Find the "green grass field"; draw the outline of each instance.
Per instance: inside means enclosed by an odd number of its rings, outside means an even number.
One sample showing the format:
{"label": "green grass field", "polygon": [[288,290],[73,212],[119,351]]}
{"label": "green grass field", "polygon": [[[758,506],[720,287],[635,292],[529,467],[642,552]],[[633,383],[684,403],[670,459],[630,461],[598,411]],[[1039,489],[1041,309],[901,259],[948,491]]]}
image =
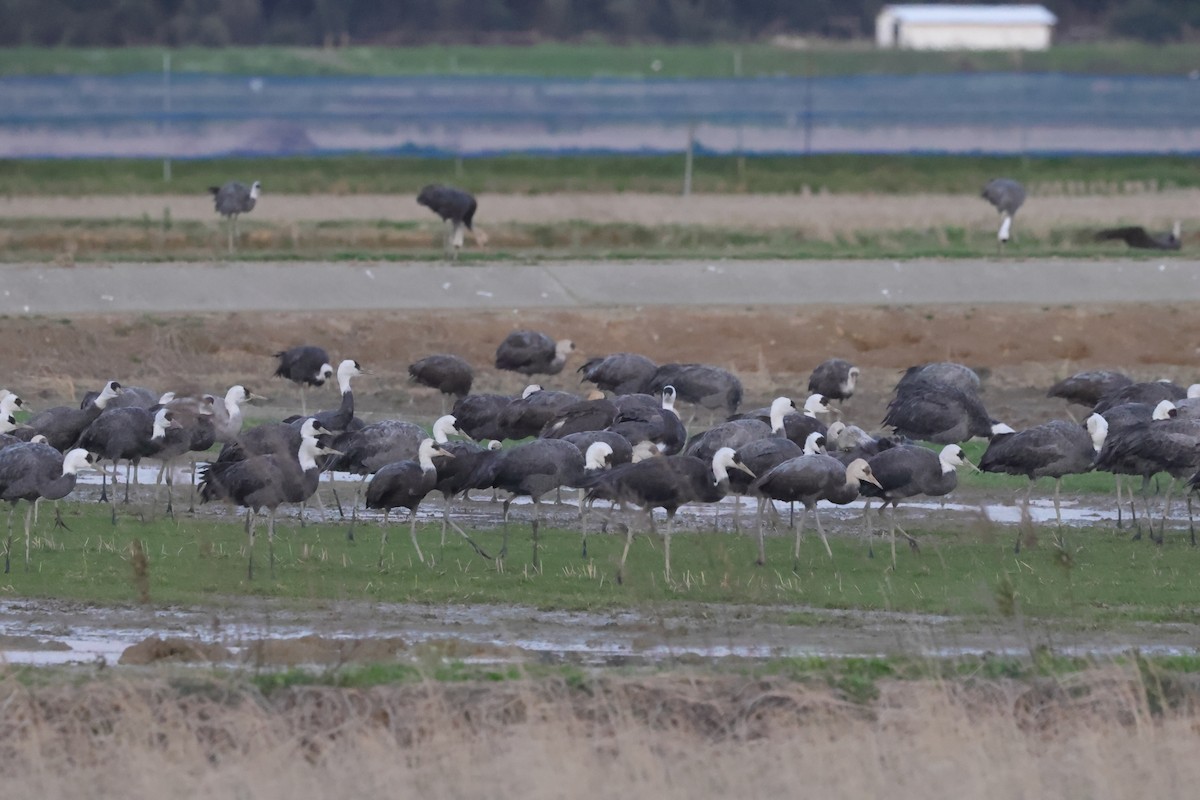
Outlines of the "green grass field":
{"label": "green grass field", "polygon": [[[437,523],[417,526],[427,564],[417,562],[405,523],[393,525],[381,565],[380,526],[360,522],[348,541],[348,523],[300,526],[291,518],[278,523],[275,576],[269,576],[265,523],[260,525],[255,551],[256,577],[248,581],[246,541],[240,519],[188,518],[139,521],[136,507],[124,507],[114,528],[105,509],[92,504],[68,503],[64,515],[71,531],[51,531],[51,514],[43,515],[33,547],[30,572],[23,570],[24,549],[18,520],[12,571],[2,579],[9,596],[58,598],[101,603],[136,602],[143,591],[156,604],[218,604],[237,596],[271,597],[294,602],[353,600],[434,603],[519,603],[554,609],[606,609],[680,601],[807,605],[819,608],[879,609],[995,618],[1015,613],[1087,624],[1128,620],[1191,620],[1200,583],[1200,550],[1186,546],[1186,532],[1169,533],[1164,547],[1129,541],[1127,534],[1108,529],[1070,529],[1065,553],[1055,548],[1049,528],[1014,556],[1012,528],[975,524],[965,528],[931,518],[924,525],[914,520],[908,530],[922,542],[920,555],[901,545],[897,571],[890,571],[886,540],[875,542],[875,558],[869,558],[858,519],[828,522],[835,557],[831,562],[811,527],[803,542],[799,568],[793,573],[791,533],[768,537],[768,567],[754,567],[754,538],[747,534],[679,532],[672,539],[672,581],[664,580],[662,541],[640,534],[633,543],[623,585],[615,581],[624,536],[592,534],[588,540],[589,559],[582,559],[578,529],[542,529],[539,570],[532,568],[527,506],[514,510],[509,553],[503,571],[475,554],[452,530],[443,550]],[[480,545],[493,556],[500,548],[500,529],[474,531]],[[142,542],[149,559],[139,575],[133,564],[133,540]]]}
{"label": "green grass field", "polygon": [[[794,75],[834,76],[845,75],[1014,71],[1108,74],[1150,74],[1185,75],[1198,66],[1194,46],[1111,42],[1107,43],[1058,45],[1045,52],[934,52],[878,50],[868,43],[847,44],[819,43],[802,50],[755,43],[699,45],[548,43],[529,46],[489,46],[351,47],[334,49],[269,47],[213,48],[190,47],[172,50],[172,71],[266,75],[392,75],[437,74],[490,75],[513,74],[571,77],[609,76],[679,78]],[[0,76],[56,74],[117,74],[162,71],[164,48],[152,47],[51,49],[22,47],[0,49]]]}
{"label": "green grass field", "polygon": [[[221,175],[260,180],[268,193],[315,194],[411,193],[414,187],[430,182],[454,182],[476,192],[505,193],[603,192],[645,192],[679,194],[682,184],[683,156],[582,156],[542,157],[517,155],[463,160],[367,156],[305,158],[197,160],[174,162],[172,181],[164,182],[161,160],[100,159],[94,160],[0,160],[0,183],[8,195],[203,194]],[[1006,175],[1024,181],[1036,193],[1113,194],[1200,187],[1200,160],[1179,156],[1022,157],[878,155],[817,155],[793,157],[750,157],[700,156],[695,159],[693,190],[699,193],[793,193],[808,190],[815,192],[905,194],[975,191],[993,176]]]}
{"label": "green grass field", "polygon": [[[804,228],[739,229],[707,226],[600,224],[577,221],[552,224],[490,226],[488,248],[468,248],[459,256],[460,265],[571,259],[793,259],[972,258],[997,254],[995,235],[989,230],[969,230],[955,226],[932,227],[921,230],[865,231],[821,236]],[[168,223],[148,218],[137,223],[129,220],[4,220],[5,245],[0,254],[0,262],[61,262],[67,252],[73,264],[100,261],[206,261],[227,257],[225,228],[200,222]],[[242,223],[237,258],[244,261],[323,260],[444,261],[441,230],[430,224],[367,221],[348,223]],[[1057,229],[1043,235],[1024,233],[1005,249],[1009,257],[1121,258],[1164,259],[1180,255],[1152,250],[1130,250],[1119,242],[1094,242],[1087,230]]]}

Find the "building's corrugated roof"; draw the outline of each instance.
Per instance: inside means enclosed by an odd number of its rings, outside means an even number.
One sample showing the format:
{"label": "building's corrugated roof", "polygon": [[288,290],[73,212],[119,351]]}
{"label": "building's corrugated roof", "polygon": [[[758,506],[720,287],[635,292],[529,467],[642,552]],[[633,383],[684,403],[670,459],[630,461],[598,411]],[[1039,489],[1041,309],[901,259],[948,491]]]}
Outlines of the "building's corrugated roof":
{"label": "building's corrugated roof", "polygon": [[933,4],[886,5],[881,11],[905,22],[926,22],[976,24],[1043,24],[1054,25],[1057,21],[1056,16],[1042,5],[955,5]]}

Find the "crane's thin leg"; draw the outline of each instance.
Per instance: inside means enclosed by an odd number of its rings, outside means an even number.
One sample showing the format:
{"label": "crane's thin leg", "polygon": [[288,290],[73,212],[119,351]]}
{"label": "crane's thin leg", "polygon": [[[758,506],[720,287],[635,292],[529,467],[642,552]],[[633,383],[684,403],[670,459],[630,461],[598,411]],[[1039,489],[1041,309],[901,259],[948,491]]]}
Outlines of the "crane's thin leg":
{"label": "crane's thin leg", "polygon": [[873,541],[873,533],[870,518],[870,511],[871,497],[866,497],[864,504],[864,523],[868,546],[868,558],[874,558],[872,539]]}
{"label": "crane's thin leg", "polygon": [[1158,542],[1162,543],[1165,537],[1165,530],[1170,510],[1172,495],[1176,483],[1176,479],[1172,476],[1165,495],[1163,515],[1160,527]]}
{"label": "crane's thin leg", "polygon": [[302,416],[307,417],[306,402],[306,388],[305,384],[301,383],[300,386],[300,395],[302,410]]}
{"label": "crane's thin leg", "polygon": [[818,510],[814,507],[813,512],[816,523],[817,530],[820,537],[830,559],[832,560],[833,556],[830,545],[823,529]]}
{"label": "crane's thin leg", "polygon": [[1188,490],[1187,497],[1187,502],[1189,521],[1190,540],[1192,547],[1196,546],[1196,537],[1192,503],[1192,492]]}
{"label": "crane's thin leg", "polygon": [[798,572],[800,563],[800,549],[802,534],[806,524],[808,509],[806,504],[801,510],[799,523],[796,529],[794,541],[794,551],[793,572]]}
{"label": "crane's thin leg", "polygon": [[248,542],[248,569],[247,576],[248,580],[253,580],[253,557],[255,538],[255,522],[253,509],[247,506],[246,531]]}
{"label": "crane's thin leg", "polygon": [[133,459],[126,459],[126,466],[125,487],[123,503],[127,505],[130,501],[130,488],[134,474],[133,471]]}
{"label": "crane's thin leg", "polygon": [[1121,475],[1114,475],[1114,479],[1116,490],[1117,529],[1123,528],[1122,509],[1121,486]]}
{"label": "crane's thin leg", "polygon": [[774,502],[763,498],[759,498],[758,503],[756,516],[757,528],[757,549],[758,553],[756,563],[759,566],[764,566],[766,562],[765,556],[764,523],[764,513],[766,502]]}
{"label": "crane's thin leg", "polygon": [[668,585],[671,581],[670,550],[670,544],[674,526],[675,514],[675,510],[668,510],[668,516],[666,532],[664,538],[664,575]]}
{"label": "crane's thin leg", "polygon": [[634,535],[634,525],[630,524],[627,528],[626,539],[616,576],[616,580],[619,585],[623,583],[624,568]]}
{"label": "crane's thin leg", "polygon": [[1025,522],[1028,520],[1032,528],[1031,516],[1029,510],[1029,506],[1031,494],[1034,485],[1034,481],[1030,481],[1022,505],[1022,512],[1017,527],[1017,536],[1014,548],[1014,553],[1019,554],[1023,535]]}
{"label": "crane's thin leg", "polygon": [[169,463],[163,465],[167,474],[165,479],[167,495],[168,496],[166,512],[172,519],[176,519],[173,508],[173,486],[174,482]]}
{"label": "crane's thin leg", "polygon": [[31,533],[33,510],[33,504],[30,502],[25,519],[25,571],[28,572],[30,567]]}
{"label": "crane's thin leg", "polygon": [[4,568],[4,574],[10,574],[10,557],[13,534],[13,519],[16,507],[15,501],[11,506],[8,517],[7,538],[4,550],[5,561]]}
{"label": "crane's thin leg", "polygon": [[895,572],[897,565],[897,560],[895,542],[895,532],[896,528],[895,517],[895,504],[893,503],[889,509],[890,533],[890,542],[892,565],[892,571]]}
{"label": "crane's thin leg", "polygon": [[452,528],[463,537],[476,553],[484,559],[491,560],[491,558],[466,532],[451,519],[447,515],[447,521]]}
{"label": "crane's thin leg", "polygon": [[275,527],[276,513],[277,509],[271,508],[268,521],[268,541],[269,563],[269,573],[272,580],[275,578],[274,565],[275,561],[274,556],[273,544],[275,533]]}
{"label": "crane's thin leg", "polygon": [[581,557],[586,560],[588,556],[587,553],[587,511],[588,509],[585,496],[585,490],[580,489],[579,502],[580,511],[581,541]]}
{"label": "crane's thin leg", "polygon": [[539,555],[538,551],[539,547],[539,531],[540,497],[533,497],[533,516],[531,524],[533,556],[532,563],[535,570],[540,570]]}
{"label": "crane's thin leg", "polygon": [[[416,534],[416,518],[415,509],[409,511],[410,521],[410,538],[418,557],[418,559],[421,563],[425,563],[421,549],[420,549]],[[382,551],[381,553],[381,565],[382,563]]]}
{"label": "crane's thin leg", "polygon": [[503,530],[502,541],[502,547],[497,557],[501,560],[505,559],[507,555],[507,548],[509,532],[508,523],[508,518],[509,510],[512,499],[511,497],[503,501],[502,514],[502,526]]}

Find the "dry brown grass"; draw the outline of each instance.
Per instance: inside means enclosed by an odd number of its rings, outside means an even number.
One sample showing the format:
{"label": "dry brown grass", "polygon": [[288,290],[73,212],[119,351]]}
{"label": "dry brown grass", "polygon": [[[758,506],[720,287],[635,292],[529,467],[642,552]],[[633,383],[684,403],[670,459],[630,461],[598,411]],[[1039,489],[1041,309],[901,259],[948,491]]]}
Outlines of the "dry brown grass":
{"label": "dry brown grass", "polygon": [[8,797],[67,798],[309,798],[387,796],[521,798],[660,798],[806,796],[837,798],[1066,798],[1191,797],[1200,775],[1200,761],[1194,758],[1199,717],[1190,701],[1154,715],[1136,672],[1112,667],[1045,684],[897,682],[882,684],[879,698],[868,707],[851,703],[832,690],[776,680],[699,676],[603,679],[584,691],[557,680],[492,684],[425,684],[364,689],[294,688],[263,696],[216,682],[169,683],[156,678],[114,679],[28,688],[10,680],[0,686],[0,780]]}

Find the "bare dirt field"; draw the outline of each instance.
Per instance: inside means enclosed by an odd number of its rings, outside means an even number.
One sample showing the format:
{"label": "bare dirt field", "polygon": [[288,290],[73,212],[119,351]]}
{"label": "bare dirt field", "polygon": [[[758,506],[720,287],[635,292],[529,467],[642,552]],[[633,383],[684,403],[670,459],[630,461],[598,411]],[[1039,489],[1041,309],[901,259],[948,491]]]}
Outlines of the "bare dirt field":
{"label": "bare dirt field", "polygon": [[[1059,378],[1083,368],[1119,367],[1142,379],[1172,378],[1186,385],[1195,381],[1200,317],[1194,304],[1168,306],[1042,307],[993,305],[976,307],[676,308],[557,310],[361,312],[82,316],[71,318],[0,318],[4,383],[39,407],[74,399],[109,378],[162,390],[213,390],[241,381],[274,400],[261,414],[290,413],[298,400],[294,387],[272,377],[275,352],[298,343],[323,344],[335,358],[354,357],[373,372],[356,383],[356,400],[367,417],[397,413],[425,420],[441,411],[439,395],[407,382],[407,364],[429,353],[455,351],[477,367],[475,391],[520,391],[527,378],[491,369],[496,346],[510,330],[529,327],[574,340],[579,348],[562,374],[537,379],[549,388],[579,389],[576,369],[586,358],[621,351],[641,352],[659,361],[701,361],[732,369],[744,380],[748,407],[761,405],[779,393],[804,396],[809,370],[832,355],[848,358],[864,369],[860,393],[847,404],[847,417],[870,429],[882,418],[887,395],[902,368],[933,360],[957,360],[983,371],[990,413],[1018,427],[1064,414],[1064,404],[1044,398],[1045,388]],[[326,388],[316,402],[335,405],[335,391]]]}
{"label": "bare dirt field", "polygon": [[[614,194],[565,193],[541,195],[479,195],[478,225],[533,224],[583,220],[598,224],[614,223],[762,228],[797,227],[821,237],[849,231],[920,229],[945,226],[982,227],[998,224],[995,210],[977,195],[867,195],[843,194],[751,195],[695,195],[685,198],[671,195],[630,193]],[[1058,228],[1131,222],[1151,226],[1167,226],[1178,218],[1190,229],[1200,203],[1200,190],[1174,190],[1133,194],[1031,197],[1019,214],[1015,229],[1041,233]],[[210,196],[158,196],[0,197],[0,218],[112,219],[125,218],[161,220],[167,208],[175,221],[216,219]],[[390,195],[271,195],[267,188],[248,219],[280,223],[295,222],[373,220],[426,222],[434,219],[428,210],[417,205],[413,198]]]}

